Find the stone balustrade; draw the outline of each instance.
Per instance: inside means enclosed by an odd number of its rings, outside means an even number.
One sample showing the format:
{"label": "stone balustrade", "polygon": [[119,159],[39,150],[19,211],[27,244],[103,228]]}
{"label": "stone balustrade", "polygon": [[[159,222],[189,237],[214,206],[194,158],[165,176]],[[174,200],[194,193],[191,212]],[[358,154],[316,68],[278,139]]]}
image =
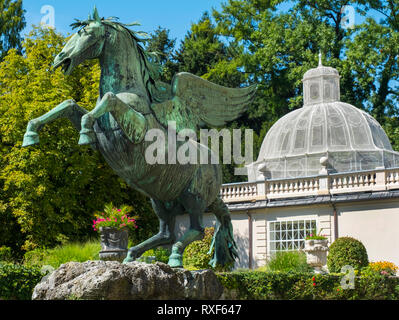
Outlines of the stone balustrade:
{"label": "stone balustrade", "polygon": [[384,168],[372,170],[324,175],[309,177],[305,177],[289,179],[277,179],[253,182],[248,182],[229,184],[224,184],[221,188],[220,195],[225,203],[234,202],[254,201],[261,199],[268,199],[289,198],[321,195],[345,193],[351,193],[373,191],[379,191],[395,189],[399,189],[399,168],[384,169]]}
{"label": "stone balustrade", "polygon": [[225,202],[230,202],[245,201],[256,200],[258,195],[257,188],[257,183],[236,183],[230,184],[222,185],[220,194],[222,198]]}
{"label": "stone balustrade", "polygon": [[301,196],[311,195],[316,194],[319,189],[319,179],[316,177],[309,177],[307,178],[290,179],[278,180],[268,180],[265,182],[266,186],[266,193],[268,198],[292,197]]}

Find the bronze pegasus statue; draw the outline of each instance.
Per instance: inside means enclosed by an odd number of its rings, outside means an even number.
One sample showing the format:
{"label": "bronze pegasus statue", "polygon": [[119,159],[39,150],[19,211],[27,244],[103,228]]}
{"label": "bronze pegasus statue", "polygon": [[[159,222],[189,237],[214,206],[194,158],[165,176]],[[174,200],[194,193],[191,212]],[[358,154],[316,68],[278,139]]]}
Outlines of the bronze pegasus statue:
{"label": "bronze pegasus statue", "polygon": [[[99,59],[101,70],[98,99],[95,108],[89,112],[80,106],[73,100],[66,100],[44,115],[29,122],[22,146],[29,146],[39,143],[38,132],[42,126],[59,118],[68,118],[80,133],[79,144],[91,146],[99,151],[113,170],[131,187],[151,198],[153,208],[159,219],[159,232],[149,239],[129,249],[125,263],[140,257],[147,250],[163,245],[173,245],[168,264],[173,267],[183,267],[182,256],[185,247],[193,241],[200,239],[205,235],[201,217],[207,210],[216,216],[218,223],[214,236],[211,249],[215,248],[214,255],[211,261],[211,266],[231,264],[238,257],[229,210],[219,196],[222,179],[220,164],[198,164],[194,163],[150,164],[146,161],[145,150],[151,143],[144,138],[151,129],[159,130],[167,135],[168,121],[176,122],[176,134],[185,129],[196,130],[204,125],[213,126],[221,126],[239,117],[253,99],[256,90],[255,86],[233,89],[217,85],[189,73],[179,73],[175,75],[171,85],[159,81],[160,67],[152,55],[139,44],[144,41],[140,32],[132,31],[129,27],[139,23],[123,24],[113,18],[101,19],[96,8],[93,13],[87,21],[78,21],[71,26],[80,29],[70,39],[62,50],[55,58],[53,68],[61,66],[65,74],[70,74],[75,67],[87,59]],[[189,214],[190,228],[177,240],[175,233],[175,217],[184,214]],[[207,147],[194,141],[190,141],[196,149],[208,152],[210,159],[213,155]]]}

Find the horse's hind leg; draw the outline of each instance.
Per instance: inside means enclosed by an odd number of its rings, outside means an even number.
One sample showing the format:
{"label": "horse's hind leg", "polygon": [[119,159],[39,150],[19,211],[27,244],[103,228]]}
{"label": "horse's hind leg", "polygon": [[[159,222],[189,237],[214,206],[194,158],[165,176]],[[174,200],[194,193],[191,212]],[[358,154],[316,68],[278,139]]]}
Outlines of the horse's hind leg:
{"label": "horse's hind leg", "polygon": [[189,214],[190,218],[190,229],[180,238],[177,241],[172,248],[172,253],[169,259],[168,264],[172,267],[176,267],[183,268],[183,253],[185,248],[192,242],[197,240],[201,240],[204,236],[204,229],[202,225],[202,217],[207,205],[205,203],[200,197],[192,194],[186,193],[181,197],[181,202],[184,207]]}
{"label": "horse's hind leg", "polygon": [[32,120],[28,122],[27,130],[24,136],[23,145],[21,146],[25,147],[39,143],[39,138],[38,131],[46,124],[60,118],[68,118],[72,123],[76,130],[81,131],[81,117],[89,112],[78,105],[75,101],[71,99],[63,102],[45,114],[37,118]]}
{"label": "horse's hind leg", "polygon": [[171,210],[166,208],[164,203],[160,201],[155,200],[151,199],[152,204],[153,208],[159,219],[160,224],[158,234],[135,246],[129,249],[127,256],[124,261],[124,263],[130,262],[141,256],[145,251],[152,249],[159,246],[164,245],[172,244],[175,240],[174,230],[175,224],[175,212],[171,212]]}

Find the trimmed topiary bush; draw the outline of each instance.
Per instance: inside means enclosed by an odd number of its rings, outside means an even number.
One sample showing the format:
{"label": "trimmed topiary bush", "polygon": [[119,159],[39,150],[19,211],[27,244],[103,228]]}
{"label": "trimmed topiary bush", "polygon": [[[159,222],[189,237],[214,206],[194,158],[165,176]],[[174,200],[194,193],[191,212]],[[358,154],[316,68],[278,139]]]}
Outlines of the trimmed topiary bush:
{"label": "trimmed topiary bush", "polygon": [[346,265],[350,265],[356,270],[360,270],[365,267],[367,267],[369,263],[368,258],[367,251],[363,244],[360,241],[350,237],[341,237],[336,240],[330,245],[329,249],[329,253],[327,257],[327,265],[329,272],[333,273],[337,273],[341,272],[341,268]]}

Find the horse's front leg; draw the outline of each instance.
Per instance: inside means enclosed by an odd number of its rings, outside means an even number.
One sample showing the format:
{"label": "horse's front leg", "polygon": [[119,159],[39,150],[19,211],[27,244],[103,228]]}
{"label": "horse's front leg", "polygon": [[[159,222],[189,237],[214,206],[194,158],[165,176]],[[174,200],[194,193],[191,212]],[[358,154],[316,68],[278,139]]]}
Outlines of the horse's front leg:
{"label": "horse's front leg", "polygon": [[[38,131],[46,124],[60,118],[68,118],[76,129],[79,131],[81,130],[81,117],[89,112],[78,105],[74,100],[70,99],[63,102],[45,114],[37,118],[32,120],[28,123],[22,146],[25,147],[39,143],[39,138]],[[95,145],[91,145],[94,147]]]}
{"label": "horse's front leg", "polygon": [[96,107],[96,108],[82,117],[79,144],[84,145],[93,143],[95,136],[93,126],[95,121],[107,112],[110,112],[120,127],[131,142],[138,143],[142,141],[146,132],[147,126],[147,122],[144,116],[140,113],[136,111],[123,101],[116,95],[108,91],[101,100]]}

